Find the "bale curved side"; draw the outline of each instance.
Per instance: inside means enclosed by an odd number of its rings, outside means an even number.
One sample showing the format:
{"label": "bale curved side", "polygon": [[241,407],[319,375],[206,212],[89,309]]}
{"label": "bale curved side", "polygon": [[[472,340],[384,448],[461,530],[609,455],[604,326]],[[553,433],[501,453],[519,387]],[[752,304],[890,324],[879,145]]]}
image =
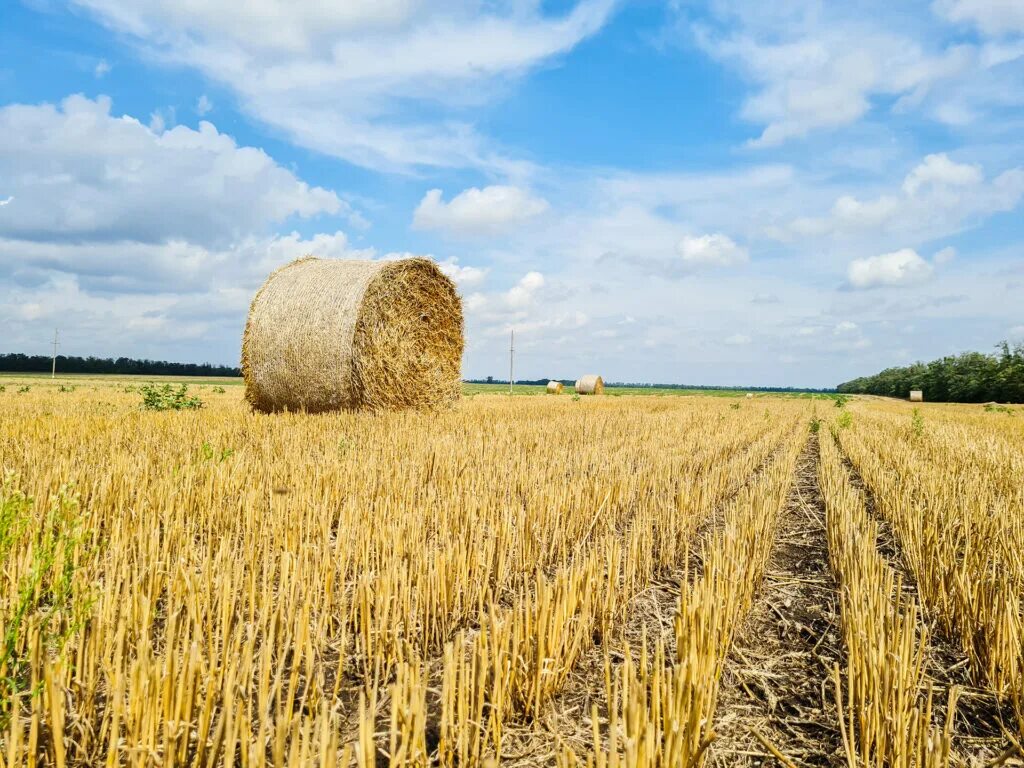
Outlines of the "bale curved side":
{"label": "bale curved side", "polygon": [[596,395],[603,394],[604,390],[604,384],[602,376],[590,374],[583,376],[576,382],[575,387],[576,393],[581,394]]}
{"label": "bale curved side", "polygon": [[564,391],[564,386],[561,382],[552,380],[547,383],[546,388],[546,394],[560,394]]}
{"label": "bale curved side", "polygon": [[412,259],[383,262],[306,258],[297,260],[271,274],[253,299],[243,339],[242,364],[247,400],[259,411],[302,410],[309,412],[362,408],[383,409],[445,405],[459,397],[463,323],[461,304],[453,283],[428,259]]}

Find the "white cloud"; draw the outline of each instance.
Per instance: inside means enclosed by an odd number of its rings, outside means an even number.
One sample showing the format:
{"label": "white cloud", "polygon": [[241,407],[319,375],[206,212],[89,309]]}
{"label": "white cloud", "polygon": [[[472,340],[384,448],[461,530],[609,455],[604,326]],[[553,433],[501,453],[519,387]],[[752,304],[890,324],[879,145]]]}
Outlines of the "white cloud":
{"label": "white cloud", "polygon": [[206,94],[202,94],[197,101],[195,112],[200,116],[204,116],[213,110],[213,104]]}
{"label": "white cloud", "polygon": [[850,286],[856,289],[864,289],[883,286],[896,286],[913,284],[927,280],[932,275],[932,267],[912,249],[901,249],[901,250],[876,256],[853,260],[848,266],[848,279]]}
{"label": "white cloud", "polygon": [[956,249],[952,247],[946,247],[941,249],[933,255],[933,263],[937,265],[944,265],[953,261],[956,257]]}
{"label": "white cloud", "polygon": [[748,262],[748,254],[746,249],[738,245],[730,238],[723,234],[712,234],[697,236],[687,236],[681,239],[677,245],[677,251],[681,257],[684,264],[691,267],[727,267],[742,264]]}
{"label": "white cloud", "polygon": [[10,105],[0,108],[0,176],[19,201],[18,217],[0,217],[0,237],[31,240],[134,241],[154,243],[176,239],[203,244],[228,243],[296,216],[345,213],[348,206],[331,191],[307,185],[259,149],[241,146],[205,121],[195,130],[181,125],[158,134],[130,117],[113,117],[110,100],[71,96],[58,105]]}
{"label": "white cloud", "polygon": [[[868,12],[862,4],[823,3],[810,0],[752,5],[742,0],[718,0],[710,5],[710,17],[686,19],[688,4],[678,3],[685,21],[678,27],[711,57],[737,68],[755,87],[742,106],[741,116],[764,129],[750,144],[755,147],[771,147],[821,131],[834,130],[855,124],[874,112],[916,112],[940,121],[964,125],[978,121],[991,109],[1022,102],[1018,79],[1009,72],[997,72],[999,65],[1023,55],[1014,45],[952,41],[918,16],[877,5]],[[1023,12],[1019,0],[939,0],[936,6],[947,6],[964,17],[990,19],[990,26],[1009,31]]]}
{"label": "white cloud", "polygon": [[819,218],[807,217],[798,218],[776,233],[782,239],[875,232],[895,233],[910,238],[930,239],[952,233],[987,216],[1015,209],[1024,197],[1024,168],[1011,168],[988,180],[979,166],[952,161],[946,154],[933,154],[927,156],[905,176],[898,194],[888,193],[872,199],[861,200],[849,194],[837,198],[828,216]]}
{"label": "white cloud", "polygon": [[102,78],[111,72],[111,65],[104,59],[100,59],[94,67],[94,76],[98,79]]}
{"label": "white cloud", "polygon": [[858,331],[859,329],[858,325],[854,322],[850,321],[842,321],[837,323],[833,331],[833,335],[847,335]]}
{"label": "white cloud", "polygon": [[953,162],[946,154],[932,154],[925,157],[923,161],[906,176],[903,185],[903,192],[910,197],[916,196],[924,187],[946,187],[951,188],[976,186],[982,182],[984,177],[979,166]]}
{"label": "white cloud", "polygon": [[452,233],[476,235],[501,233],[546,211],[549,207],[547,202],[518,187],[496,185],[483,188],[468,188],[446,203],[442,198],[443,192],[439,188],[428,191],[414,212],[413,224],[416,228],[441,230]]}
{"label": "white cloud", "polygon": [[749,345],[752,341],[750,336],[738,333],[729,336],[725,338],[723,343],[730,346],[740,346]]}
{"label": "white cloud", "polygon": [[937,0],[932,4],[935,11],[951,21],[956,22],[973,24],[986,34],[993,35],[1001,35],[1024,32],[1024,4],[1017,0]]}
{"label": "white cloud", "polygon": [[544,13],[539,3],[426,3],[404,0],[337,2],[260,0],[241,15],[231,3],[182,3],[175,0],[74,0],[109,27],[130,36],[161,60],[198,69],[207,77],[233,90],[245,110],[306,147],[366,166],[403,170],[415,165],[512,167],[509,161],[487,147],[468,121],[449,114],[438,120],[404,118],[402,107],[440,104],[462,110],[469,119],[472,108],[500,94],[503,83],[566,51],[601,28],[613,9],[613,0],[582,0],[561,17]]}
{"label": "white cloud", "polygon": [[540,273],[532,270],[522,277],[519,282],[506,293],[505,300],[508,306],[514,309],[521,309],[530,305],[533,301],[537,293],[545,285],[545,277]]}
{"label": "white cloud", "polygon": [[15,200],[14,196],[8,196],[8,197],[0,201],[0,207],[7,206]]}
{"label": "white cloud", "polygon": [[479,285],[484,279],[488,271],[486,268],[482,268],[466,265],[459,265],[456,258],[450,258],[439,263],[439,268],[455,282],[460,288],[465,289]]}

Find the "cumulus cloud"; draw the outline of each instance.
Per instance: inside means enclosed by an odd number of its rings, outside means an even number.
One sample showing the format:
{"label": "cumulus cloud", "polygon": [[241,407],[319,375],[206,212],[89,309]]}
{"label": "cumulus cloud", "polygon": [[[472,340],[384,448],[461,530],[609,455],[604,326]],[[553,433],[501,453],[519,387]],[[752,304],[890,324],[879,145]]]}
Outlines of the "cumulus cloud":
{"label": "cumulus cloud", "polygon": [[[546,14],[539,3],[423,3],[412,0],[358,0],[328,4],[315,0],[260,0],[258,12],[239,14],[231,3],[183,3],[172,0],[72,0],[109,27],[134,39],[160,60],[194,68],[235,93],[242,108],[303,146],[365,166],[401,170],[418,165],[509,167],[509,161],[490,149],[468,120],[415,118],[440,104],[460,109],[469,117],[473,107],[499,94],[501,83],[569,50],[601,28],[612,11],[614,0],[582,0],[562,15]],[[428,107],[404,111],[411,104]]]}
{"label": "cumulus cloud", "polygon": [[933,4],[933,10],[953,22],[972,24],[986,34],[996,36],[1024,32],[1024,5],[1018,0],[937,0]]}
{"label": "cumulus cloud", "polygon": [[455,234],[481,235],[503,232],[545,212],[549,207],[547,201],[515,186],[494,185],[481,189],[473,187],[465,190],[446,203],[442,198],[444,193],[439,188],[428,191],[414,212],[413,224],[415,228],[441,230]]}
{"label": "cumulus cloud", "polygon": [[522,277],[517,284],[506,293],[505,300],[508,306],[515,309],[520,309],[529,306],[538,292],[545,284],[544,276],[540,272],[532,271]]}
{"label": "cumulus cloud", "polygon": [[730,238],[723,234],[712,234],[697,236],[687,236],[681,239],[677,245],[677,250],[685,266],[696,268],[705,267],[727,267],[742,264],[748,262],[748,253],[746,249],[738,245]]}
{"label": "cumulus cloud", "polygon": [[847,275],[850,286],[855,289],[865,289],[884,286],[903,286],[922,282],[930,278],[933,270],[931,265],[912,249],[903,249],[893,252],[854,260],[849,265]]}
{"label": "cumulus cloud", "polygon": [[[710,6],[710,17],[686,19],[680,26],[710,56],[737,69],[756,89],[742,105],[741,116],[762,128],[760,135],[748,143],[754,147],[771,147],[821,131],[834,130],[854,124],[875,110],[916,111],[941,122],[974,123],[990,109],[1002,107],[1010,101],[1020,104],[1019,83],[1011,73],[997,72],[999,65],[1023,55],[1007,46],[957,41],[944,44],[918,19],[911,25],[900,15],[880,6],[867,15],[857,4],[802,2],[764,4],[754,7],[742,0],[718,0]],[[937,0],[935,7],[958,19],[975,21],[991,31],[1008,32],[1018,26],[1021,4],[1015,0]],[[992,87],[997,78],[1003,84]]]}
{"label": "cumulus cloud", "polygon": [[344,213],[348,206],[332,191],[306,184],[259,149],[241,146],[206,121],[196,130],[181,125],[158,134],[133,118],[112,116],[110,99],[73,96],[56,105],[10,105],[0,108],[0,175],[19,202],[19,216],[0,216],[0,237],[34,240],[131,241],[157,243],[178,239],[210,245],[227,243],[291,218]]}
{"label": "cumulus cloud", "polygon": [[457,260],[453,257],[439,263],[439,266],[443,272],[456,282],[459,287],[464,289],[477,286],[483,281],[487,273],[488,269],[467,265],[460,265]]}
{"label": "cumulus cloud", "polygon": [[1024,169],[1018,167],[1007,170],[988,180],[980,166],[957,162],[942,153],[927,156],[905,176],[899,192],[866,199],[845,194],[837,199],[826,217],[799,217],[777,233],[781,240],[828,235],[845,235],[868,232],[886,232],[927,239],[955,232],[961,228],[993,214],[1013,210],[1024,198]]}

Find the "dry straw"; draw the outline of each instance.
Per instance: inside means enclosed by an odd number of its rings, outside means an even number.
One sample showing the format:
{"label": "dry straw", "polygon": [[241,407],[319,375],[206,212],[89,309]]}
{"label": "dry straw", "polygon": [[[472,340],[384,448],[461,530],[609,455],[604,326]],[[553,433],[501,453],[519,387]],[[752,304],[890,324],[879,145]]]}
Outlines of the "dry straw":
{"label": "dry straw", "polygon": [[911,402],[923,402],[923,392],[920,390],[911,390],[909,394],[909,398]]}
{"label": "dry straw", "polygon": [[596,395],[603,394],[604,390],[604,382],[602,377],[598,375],[589,374],[581,377],[575,384],[575,391],[579,394],[591,394]]}
{"label": "dry straw", "polygon": [[252,302],[243,339],[242,366],[248,402],[259,411],[303,410],[310,412],[364,408],[382,410],[410,407],[426,408],[451,404],[461,395],[460,366],[464,340],[461,302],[452,281],[430,260],[417,258],[381,262],[308,258],[299,259],[271,274]]}
{"label": "dry straw", "polygon": [[564,386],[561,382],[557,381],[549,381],[546,387],[546,394],[560,394],[563,392]]}

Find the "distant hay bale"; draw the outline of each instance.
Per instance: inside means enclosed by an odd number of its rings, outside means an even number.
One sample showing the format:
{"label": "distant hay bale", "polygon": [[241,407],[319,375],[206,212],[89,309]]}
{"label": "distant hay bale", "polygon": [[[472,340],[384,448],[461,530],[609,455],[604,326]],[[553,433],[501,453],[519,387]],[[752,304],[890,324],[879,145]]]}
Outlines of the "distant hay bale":
{"label": "distant hay bale", "polygon": [[747,398],[745,399],[753,399],[754,395],[751,393],[747,393],[745,397]]}
{"label": "distant hay bale", "polygon": [[341,409],[368,409],[379,410],[438,407],[455,402],[461,394],[460,368],[464,342],[462,305],[452,281],[430,260],[419,258],[385,261],[336,260],[304,257],[272,273],[252,301],[241,348],[246,400],[259,411],[301,410],[319,412]]}
{"label": "distant hay bale", "polygon": [[605,388],[602,376],[590,374],[581,377],[575,384],[575,391],[578,394],[597,395],[603,394]]}
{"label": "distant hay bale", "polygon": [[910,402],[923,402],[923,394],[922,390],[911,390],[909,396]]}
{"label": "distant hay bale", "polygon": [[564,386],[561,382],[552,380],[547,383],[546,388],[546,394],[560,394],[563,392]]}

